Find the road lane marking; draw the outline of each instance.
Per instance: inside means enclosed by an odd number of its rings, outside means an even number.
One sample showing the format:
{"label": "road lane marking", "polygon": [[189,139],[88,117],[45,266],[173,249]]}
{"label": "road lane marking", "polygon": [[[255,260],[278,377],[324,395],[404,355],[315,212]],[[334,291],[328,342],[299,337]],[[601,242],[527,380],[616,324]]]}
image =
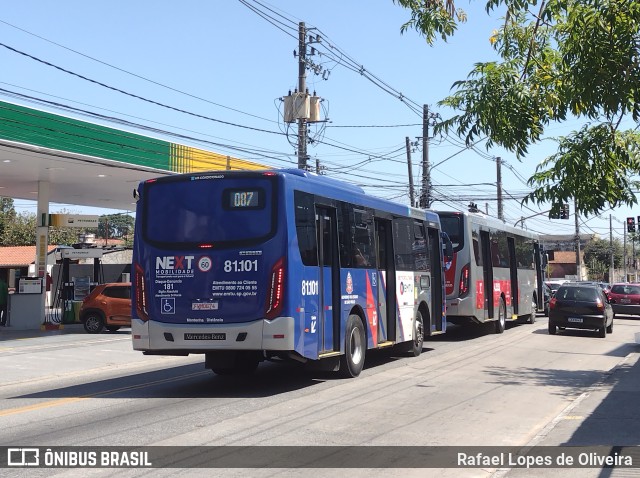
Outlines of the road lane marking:
{"label": "road lane marking", "polygon": [[120,392],[134,390],[161,384],[168,383],[191,378],[211,373],[208,371],[200,371],[189,374],[139,384],[107,390],[77,397],[70,397],[43,402],[36,404],[15,408],[8,409],[0,411],[0,417],[33,411],[58,406],[64,405],[102,396],[111,395]]}

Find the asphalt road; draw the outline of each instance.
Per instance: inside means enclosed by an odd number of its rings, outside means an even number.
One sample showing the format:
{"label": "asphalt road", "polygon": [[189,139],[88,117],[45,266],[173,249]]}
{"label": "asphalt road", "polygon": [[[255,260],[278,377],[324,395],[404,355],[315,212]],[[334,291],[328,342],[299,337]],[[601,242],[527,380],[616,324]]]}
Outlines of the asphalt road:
{"label": "asphalt road", "polygon": [[[446,334],[427,341],[420,358],[399,357],[385,351],[368,353],[365,369],[357,379],[340,379],[331,373],[310,371],[293,364],[262,363],[252,378],[219,377],[204,368],[202,356],[178,357],[148,357],[132,350],[128,330],[91,336],[73,328],[65,333],[39,333],[32,337],[0,331],[0,446],[263,446],[377,446],[452,447],[475,446],[522,447],[536,445],[640,445],[640,433],[619,434],[621,424],[639,421],[633,413],[608,426],[607,416],[593,415],[618,383],[611,378],[634,366],[639,350],[634,334],[640,331],[640,318],[616,318],[613,334],[603,339],[588,331],[567,331],[554,337],[547,334],[545,317],[534,324],[512,324],[502,335],[491,334],[491,327],[450,328]],[[326,476],[330,474],[357,476],[612,476],[599,469],[512,469],[508,467],[400,469],[411,462],[410,456],[399,455],[388,468],[345,469],[338,456],[335,469],[217,469],[209,475],[224,476]],[[122,469],[3,470],[3,476],[89,476],[202,476],[204,469]],[[609,404],[607,410],[622,412],[620,406]],[[629,394],[624,395],[626,407],[632,407]]]}

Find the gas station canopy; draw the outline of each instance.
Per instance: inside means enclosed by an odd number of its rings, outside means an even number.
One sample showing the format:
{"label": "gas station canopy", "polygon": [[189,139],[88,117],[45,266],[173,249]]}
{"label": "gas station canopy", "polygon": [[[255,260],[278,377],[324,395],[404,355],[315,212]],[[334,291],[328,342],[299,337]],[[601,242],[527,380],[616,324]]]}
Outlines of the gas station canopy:
{"label": "gas station canopy", "polygon": [[42,111],[6,102],[0,102],[0,196],[38,201],[39,184],[46,183],[48,190],[48,202],[124,210],[134,210],[132,192],[141,180],[168,174],[231,169],[237,170],[266,169],[265,165],[195,148]]}
{"label": "gas station canopy", "polygon": [[133,191],[140,181],[163,175],[206,171],[266,169],[264,165],[191,147],[108,127],[6,102],[0,102],[0,196],[37,201],[37,214],[35,272],[34,284],[40,286],[37,293],[12,294],[10,303],[13,325],[28,328],[45,324],[45,294],[41,292],[46,270],[49,206],[51,202],[65,204],[122,210],[134,210]]}

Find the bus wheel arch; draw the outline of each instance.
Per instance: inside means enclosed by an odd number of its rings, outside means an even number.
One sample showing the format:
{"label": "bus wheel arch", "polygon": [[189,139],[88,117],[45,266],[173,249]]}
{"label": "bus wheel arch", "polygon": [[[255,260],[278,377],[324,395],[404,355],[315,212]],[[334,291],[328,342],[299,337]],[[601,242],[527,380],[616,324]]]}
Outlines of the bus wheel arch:
{"label": "bus wheel arch", "polygon": [[[413,330],[412,333],[412,340],[405,342],[396,345],[396,349],[400,352],[415,357],[419,356],[423,350],[424,339],[427,334],[427,326],[429,331],[431,330],[428,308],[424,302],[419,307],[412,323]],[[429,322],[425,324],[425,316]]]}
{"label": "bus wheel arch", "polygon": [[365,324],[362,315],[358,314],[356,309],[353,309],[347,319],[345,328],[344,347],[344,352],[340,358],[340,365],[339,374],[346,378],[353,378],[358,376],[361,372],[364,366],[366,350],[367,350],[367,336]]}

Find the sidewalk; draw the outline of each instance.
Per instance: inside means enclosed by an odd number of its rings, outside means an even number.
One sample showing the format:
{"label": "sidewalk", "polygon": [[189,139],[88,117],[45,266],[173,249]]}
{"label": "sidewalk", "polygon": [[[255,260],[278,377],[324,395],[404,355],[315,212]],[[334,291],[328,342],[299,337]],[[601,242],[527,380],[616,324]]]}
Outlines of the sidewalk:
{"label": "sidewalk", "polygon": [[636,345],[637,350],[629,354],[609,373],[599,382],[590,387],[553,420],[529,443],[527,447],[557,446],[580,447],[600,446],[607,448],[611,455],[618,454],[632,456],[634,468],[566,468],[558,469],[547,468],[498,470],[493,476],[524,477],[595,477],[640,476],[640,436],[640,345]]}
{"label": "sidewalk", "polygon": [[16,329],[10,326],[0,327],[0,341],[3,341],[19,339],[40,337],[53,335],[72,334],[87,334],[84,330],[83,324],[74,323],[72,324],[54,324],[60,328],[41,330],[43,329],[34,329],[30,330]]}

